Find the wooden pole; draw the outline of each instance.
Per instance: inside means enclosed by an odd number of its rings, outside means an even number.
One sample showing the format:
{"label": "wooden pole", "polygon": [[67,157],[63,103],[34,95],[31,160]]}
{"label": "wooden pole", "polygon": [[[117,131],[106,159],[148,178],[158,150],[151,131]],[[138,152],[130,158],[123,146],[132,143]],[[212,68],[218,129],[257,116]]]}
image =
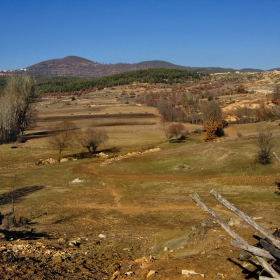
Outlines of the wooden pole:
{"label": "wooden pole", "polygon": [[[236,241],[237,242],[232,241],[235,245],[239,245],[248,249],[252,249],[249,247],[253,247],[248,244],[245,240],[233,231],[230,228],[226,223],[222,221],[220,217],[209,207],[202,201],[197,193],[194,193],[189,196],[199,205],[199,206],[213,217],[215,218],[218,223],[222,226],[222,228],[228,232],[230,236],[232,236]],[[254,250],[254,255],[255,253],[256,257],[264,269],[269,273],[270,273],[273,278],[272,279],[280,280],[280,275],[271,267],[269,263],[260,256],[257,255],[260,254],[260,250]],[[219,199],[218,200],[222,199],[223,202],[227,201],[221,197],[217,192],[212,190],[211,194],[219,195]],[[267,254],[263,252],[264,250],[259,249],[262,251],[261,254],[264,254],[270,258],[274,259],[274,257],[270,255],[270,253]],[[258,279],[267,280],[265,279],[267,278],[260,278]],[[233,207],[239,211],[234,205]],[[266,279],[271,279],[270,277]],[[230,204],[229,201],[228,204]]]}
{"label": "wooden pole", "polygon": [[275,238],[270,232],[265,229],[251,218],[244,213],[238,209],[232,204],[222,197],[217,191],[213,189],[210,193],[225,206],[234,213],[256,229],[260,232],[276,247],[280,249],[280,241]]}

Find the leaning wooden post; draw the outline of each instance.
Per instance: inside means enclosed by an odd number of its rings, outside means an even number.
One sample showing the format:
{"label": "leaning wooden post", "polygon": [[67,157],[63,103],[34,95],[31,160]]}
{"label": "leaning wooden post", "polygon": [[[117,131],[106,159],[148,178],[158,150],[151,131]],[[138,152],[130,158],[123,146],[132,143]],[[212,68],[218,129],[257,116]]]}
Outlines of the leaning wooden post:
{"label": "leaning wooden post", "polygon": [[276,247],[280,249],[280,241],[275,238],[270,232],[265,229],[251,218],[244,213],[238,209],[232,204],[222,197],[218,192],[213,189],[210,193],[225,206],[234,213],[256,229],[260,232],[266,237],[267,237],[272,244]]}
{"label": "leaning wooden post", "polygon": [[[226,223],[224,223],[216,213],[202,201],[197,193],[194,193],[189,196],[198,204],[198,205],[213,217],[215,218],[218,223],[222,226],[224,230],[226,230],[229,234],[231,236],[237,241],[243,245],[241,246],[245,246],[247,250],[250,249],[250,245],[241,237],[233,231],[230,228]],[[273,278],[272,279],[280,280],[280,276],[271,266],[268,262],[261,257],[260,257],[258,252],[254,252],[256,255],[256,257],[262,266],[266,271],[270,273]],[[266,279],[261,277],[258,279]],[[274,259],[273,255],[272,257],[271,255],[272,259]],[[269,251],[267,253],[270,255]],[[266,256],[262,255],[260,255],[264,257]],[[239,244],[234,244],[237,245]]]}
{"label": "leaning wooden post", "polygon": [[243,249],[253,254],[270,259],[275,260],[275,258],[267,251],[250,245],[241,237],[230,228],[216,213],[213,209],[209,207],[202,201],[197,193],[194,193],[189,196],[198,204],[198,205],[213,217],[215,218],[215,219],[230,236],[236,240],[232,242],[232,245],[239,248]]}
{"label": "leaning wooden post", "polygon": [[229,233],[230,236],[239,241],[243,243],[247,243],[245,240],[233,231],[230,228],[215,212],[202,201],[197,193],[194,193],[190,195],[190,196],[198,205],[213,217],[215,218],[217,222],[221,225],[224,230]]}

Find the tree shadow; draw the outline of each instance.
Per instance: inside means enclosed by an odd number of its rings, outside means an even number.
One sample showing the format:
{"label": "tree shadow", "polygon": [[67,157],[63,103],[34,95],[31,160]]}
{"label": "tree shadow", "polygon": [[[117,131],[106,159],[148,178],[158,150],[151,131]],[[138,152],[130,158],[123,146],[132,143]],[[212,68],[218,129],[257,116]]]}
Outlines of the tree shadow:
{"label": "tree shadow", "polygon": [[170,138],[169,143],[182,143],[187,141],[184,139],[183,140],[179,139],[171,139]]}
{"label": "tree shadow", "polygon": [[50,238],[50,236],[45,232],[36,233],[33,229],[29,230],[8,230],[2,229],[4,230],[0,230],[0,232],[4,234],[6,240],[15,240],[19,239],[26,240],[34,240],[39,239],[44,237],[46,238]]}
{"label": "tree shadow", "polygon": [[100,152],[107,153],[116,153],[120,152],[120,148],[118,147],[112,147],[110,148],[101,150]]}
{"label": "tree shadow", "polygon": [[48,136],[52,133],[49,131],[42,131],[38,132],[34,132],[26,134],[21,135],[18,139],[19,142],[24,143],[28,141],[28,140],[35,139],[43,138]]}
{"label": "tree shadow", "polygon": [[116,147],[114,147],[110,148],[101,150],[98,150],[93,153],[86,151],[88,152],[84,152],[68,155],[70,156],[67,156],[68,159],[73,158],[81,159],[90,158],[96,157],[99,153],[103,153],[108,154],[108,153],[115,154],[120,152],[120,148]]}
{"label": "tree shadow", "polygon": [[30,186],[18,189],[16,189],[12,191],[4,193],[0,195],[0,206],[12,203],[12,199],[15,202],[22,200],[20,199],[36,191],[40,190],[44,188],[44,186],[36,185],[33,186]]}

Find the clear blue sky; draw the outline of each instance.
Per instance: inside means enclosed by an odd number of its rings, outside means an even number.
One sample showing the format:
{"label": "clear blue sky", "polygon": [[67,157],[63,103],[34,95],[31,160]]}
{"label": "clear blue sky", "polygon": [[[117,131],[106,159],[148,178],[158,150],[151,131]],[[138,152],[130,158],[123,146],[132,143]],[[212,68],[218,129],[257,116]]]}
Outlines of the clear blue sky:
{"label": "clear blue sky", "polygon": [[280,66],[280,0],[275,0],[1,0],[0,5],[0,70],[24,68],[45,60],[64,57],[70,55],[75,55],[101,63],[136,63],[148,60],[164,60],[175,64],[187,66],[206,66],[229,67],[237,69],[246,68],[258,68],[266,70]]}

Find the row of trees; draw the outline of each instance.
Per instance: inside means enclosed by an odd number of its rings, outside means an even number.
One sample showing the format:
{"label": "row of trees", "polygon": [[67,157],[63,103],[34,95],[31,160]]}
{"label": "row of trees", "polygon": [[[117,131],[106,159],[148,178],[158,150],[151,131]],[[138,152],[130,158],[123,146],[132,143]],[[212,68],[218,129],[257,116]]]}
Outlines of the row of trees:
{"label": "row of trees", "polygon": [[30,128],[35,125],[36,117],[36,112],[34,103],[37,97],[36,90],[36,83],[35,79],[29,76],[11,76],[8,80],[3,94],[0,95],[0,143],[3,143],[11,141],[15,141],[20,134],[23,134],[26,129]]}

